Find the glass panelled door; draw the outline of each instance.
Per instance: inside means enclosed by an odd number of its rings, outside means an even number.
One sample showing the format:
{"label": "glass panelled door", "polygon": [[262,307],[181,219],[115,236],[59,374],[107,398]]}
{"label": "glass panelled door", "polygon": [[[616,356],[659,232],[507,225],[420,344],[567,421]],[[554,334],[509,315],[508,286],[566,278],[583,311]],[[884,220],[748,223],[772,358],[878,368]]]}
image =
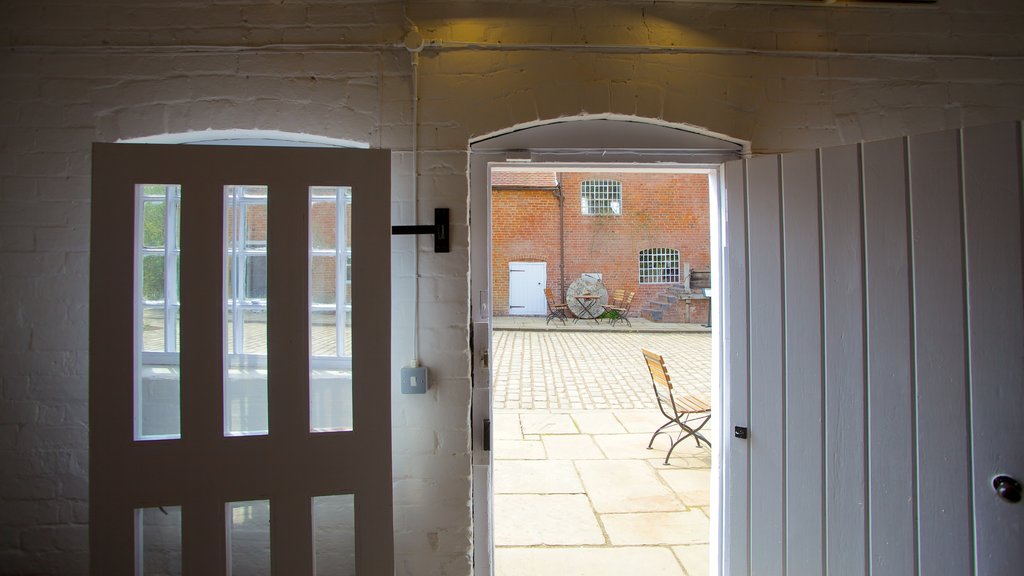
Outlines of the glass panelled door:
{"label": "glass panelled door", "polygon": [[94,574],[171,575],[175,574],[296,575],[392,574],[393,568],[390,430],[390,152],[382,150],[97,144],[94,148],[92,223],[90,350],[90,509],[91,567]]}

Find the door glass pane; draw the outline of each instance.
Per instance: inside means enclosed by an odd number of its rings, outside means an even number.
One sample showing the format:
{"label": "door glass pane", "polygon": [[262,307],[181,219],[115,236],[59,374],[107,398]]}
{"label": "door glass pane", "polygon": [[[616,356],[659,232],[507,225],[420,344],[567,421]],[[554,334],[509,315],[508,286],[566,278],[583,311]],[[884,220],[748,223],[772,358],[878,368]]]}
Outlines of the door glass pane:
{"label": "door glass pane", "polygon": [[268,324],[267,255],[268,237],[267,186],[226,186],[225,191],[225,289],[225,337],[224,428],[226,435],[255,435],[268,433],[268,396],[267,387],[268,369],[267,344]]}
{"label": "door glass pane", "polygon": [[156,255],[150,254],[142,256],[142,299],[146,302],[163,302],[165,295],[165,256],[161,254]]}
{"label": "door glass pane", "polygon": [[144,211],[143,246],[149,248],[158,248],[163,247],[166,236],[166,202],[163,200],[150,200],[148,199],[144,201]]}
{"label": "door glass pane", "polygon": [[178,576],[182,574],[182,561],[181,528],[182,514],[180,506],[165,506],[161,507],[136,509],[135,523],[136,537],[136,576]]}
{"label": "door glass pane", "polygon": [[179,335],[179,303],[180,253],[176,240],[168,242],[168,238],[178,238],[181,186],[166,184],[141,184],[136,186],[136,252],[135,289],[136,309],[135,420],[135,440],[180,438]]}
{"label": "door glass pane", "polygon": [[228,538],[230,568],[229,573],[234,576],[271,576],[270,500],[259,500],[257,501],[231,502],[227,506],[228,525],[229,529]]}
{"label": "door glass pane", "polygon": [[318,255],[311,257],[310,268],[311,275],[309,288],[312,304],[335,304],[338,300],[338,280],[337,276],[338,266],[338,257],[334,255]]}
{"label": "door glass pane", "polygon": [[265,198],[263,201],[256,203],[247,202],[244,204],[245,208],[245,228],[244,232],[245,246],[246,250],[256,250],[265,251],[267,239],[267,206]]}
{"label": "door glass pane", "polygon": [[310,288],[310,429],[315,432],[352,430],[352,388],[350,267],[351,189],[347,187],[316,186],[310,188],[309,284]]}
{"label": "door glass pane", "polygon": [[352,576],[356,574],[355,563],[354,496],[350,494],[313,497],[313,510],[315,562],[314,575],[319,576]]}

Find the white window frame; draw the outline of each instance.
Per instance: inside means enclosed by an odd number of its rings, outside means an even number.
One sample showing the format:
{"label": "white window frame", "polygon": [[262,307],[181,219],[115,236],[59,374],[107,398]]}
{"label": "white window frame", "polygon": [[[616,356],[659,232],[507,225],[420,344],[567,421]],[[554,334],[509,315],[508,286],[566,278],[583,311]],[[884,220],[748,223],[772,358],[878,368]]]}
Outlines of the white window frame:
{"label": "white window frame", "polygon": [[[134,190],[135,210],[134,235],[134,269],[133,304],[134,308],[133,411],[134,438],[138,441],[145,441],[180,438],[180,434],[143,434],[143,403],[141,393],[144,366],[166,366],[170,371],[181,365],[177,341],[178,324],[176,318],[180,305],[177,264],[181,253],[178,229],[182,187],[178,184],[137,183]],[[144,300],[144,260],[146,256],[163,256],[163,300]],[[145,247],[145,209],[146,203],[164,202],[164,235],[162,247]],[[144,318],[146,310],[160,310],[163,320],[163,351],[145,351]],[[152,186],[163,186],[163,196],[146,195],[145,188]]]}
{"label": "white window frame", "polygon": [[[181,308],[178,293],[177,263],[181,253],[177,230],[179,222],[176,216],[180,212],[181,186],[176,184],[137,184],[135,191],[135,304],[137,365],[178,365],[176,312]],[[143,291],[144,256],[162,256],[164,260],[164,273],[163,300],[145,301]],[[165,207],[164,220],[164,241],[162,248],[148,248],[144,245],[145,231],[145,204],[163,202]],[[145,351],[141,324],[146,310],[162,310],[164,325],[164,349],[160,351]],[[147,196],[143,190],[148,186],[164,186],[164,196]]]}
{"label": "white window frame", "polygon": [[[347,243],[347,216],[352,206],[352,188],[345,186],[327,186],[323,187],[311,187],[309,193],[310,224],[309,229],[309,286],[310,320],[313,312],[335,312],[336,347],[334,356],[319,356],[311,354],[311,369],[351,369],[352,357],[345,353],[344,344],[346,321],[351,313],[351,305],[346,303],[348,294],[351,290],[351,247]],[[335,282],[336,296],[334,304],[320,304],[314,303],[312,291],[314,286],[312,259],[317,256],[332,256],[336,259],[335,274]],[[314,201],[331,201],[335,201],[335,247],[331,249],[314,249],[312,215]],[[331,189],[335,192],[333,197],[322,194],[325,189]]]}
{"label": "white window frame", "polygon": [[[268,258],[267,246],[269,235],[260,248],[249,248],[245,242],[246,222],[248,217],[247,208],[251,206],[268,206],[267,213],[269,219],[269,188],[261,185],[229,185],[224,187],[225,219],[224,228],[228,227],[226,221],[229,207],[233,216],[232,230],[226,232],[224,251],[226,268],[224,272],[226,276],[225,290],[230,282],[232,298],[225,294],[225,333],[227,329],[227,318],[231,317],[231,333],[227,335],[231,339],[233,352],[226,355],[236,361],[229,364],[235,367],[241,367],[263,369],[267,368],[267,353],[244,353],[244,316],[247,311],[261,311],[268,314],[268,298],[245,298],[245,282],[248,258],[256,257]],[[244,191],[245,188],[265,188],[266,194],[262,196],[248,196],[231,190]]]}
{"label": "white window frame", "polygon": [[[643,285],[658,284],[679,284],[681,279],[680,272],[680,251],[676,249],[663,247],[657,247],[640,250],[638,260],[639,284]],[[673,259],[675,274],[666,271],[672,270]]]}
{"label": "white window frame", "polygon": [[581,214],[591,216],[622,216],[622,183],[616,180],[606,179],[591,179],[582,181],[580,185]]}

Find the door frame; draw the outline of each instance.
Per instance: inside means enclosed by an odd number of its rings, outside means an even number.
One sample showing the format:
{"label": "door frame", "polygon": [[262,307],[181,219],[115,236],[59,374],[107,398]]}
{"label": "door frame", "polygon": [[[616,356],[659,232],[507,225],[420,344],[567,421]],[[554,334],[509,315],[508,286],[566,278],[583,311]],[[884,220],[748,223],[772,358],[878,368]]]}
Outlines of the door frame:
{"label": "door frame", "polygon": [[[714,216],[711,220],[712,328],[714,342],[712,356],[712,401],[720,415],[729,414],[728,373],[729,342],[723,329],[729,320],[728,306],[723,306],[722,296],[730,293],[727,273],[728,247],[725,236],[728,208],[722,169],[725,161],[747,156],[749,143],[726,138],[687,126],[650,123],[649,127],[663,136],[668,132],[676,131],[711,139],[722,144],[718,150],[679,148],[644,149],[635,141],[616,147],[615,125],[604,117],[547,123],[536,127],[545,131],[532,138],[524,137],[528,129],[513,129],[503,133],[514,138],[506,147],[500,143],[501,136],[476,139],[470,143],[470,310],[473,398],[472,412],[473,548],[474,574],[486,576],[494,574],[493,509],[493,454],[491,448],[492,401],[489,356],[492,342],[491,167],[495,165],[529,166],[542,163],[563,168],[594,168],[595,164],[647,169],[668,168],[705,173],[709,176],[709,208]],[[718,418],[712,452],[710,563],[711,573],[728,573],[728,555],[724,549],[727,521],[730,516],[728,490],[724,483],[731,465],[723,418]],[[586,125],[604,135],[598,140],[611,145],[596,150],[570,134],[556,150],[547,144],[553,123]],[[625,123],[644,123],[642,119],[628,118]],[[592,143],[594,131],[586,135]]]}

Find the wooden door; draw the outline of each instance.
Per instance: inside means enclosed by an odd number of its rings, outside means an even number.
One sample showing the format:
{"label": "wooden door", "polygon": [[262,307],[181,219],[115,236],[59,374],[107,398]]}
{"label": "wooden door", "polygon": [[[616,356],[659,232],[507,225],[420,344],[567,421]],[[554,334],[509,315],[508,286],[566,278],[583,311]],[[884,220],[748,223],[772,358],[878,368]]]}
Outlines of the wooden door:
{"label": "wooden door", "polygon": [[97,144],[94,148],[90,323],[90,553],[92,574],[392,574],[393,544],[390,397],[390,152],[382,150]]}
{"label": "wooden door", "polygon": [[542,315],[546,313],[546,301],[543,290],[546,286],[546,262],[509,262],[508,292],[509,296],[509,315]]}
{"label": "wooden door", "polygon": [[722,415],[727,432],[746,427],[748,438],[731,437],[724,460],[724,574],[1005,574],[1024,564],[1021,542],[1024,507],[999,496],[992,483],[999,477],[1024,478],[1024,317],[1022,269],[1022,149],[1019,123],[999,125],[729,162],[725,165],[727,262],[725,294],[728,321],[725,353],[730,411]]}

